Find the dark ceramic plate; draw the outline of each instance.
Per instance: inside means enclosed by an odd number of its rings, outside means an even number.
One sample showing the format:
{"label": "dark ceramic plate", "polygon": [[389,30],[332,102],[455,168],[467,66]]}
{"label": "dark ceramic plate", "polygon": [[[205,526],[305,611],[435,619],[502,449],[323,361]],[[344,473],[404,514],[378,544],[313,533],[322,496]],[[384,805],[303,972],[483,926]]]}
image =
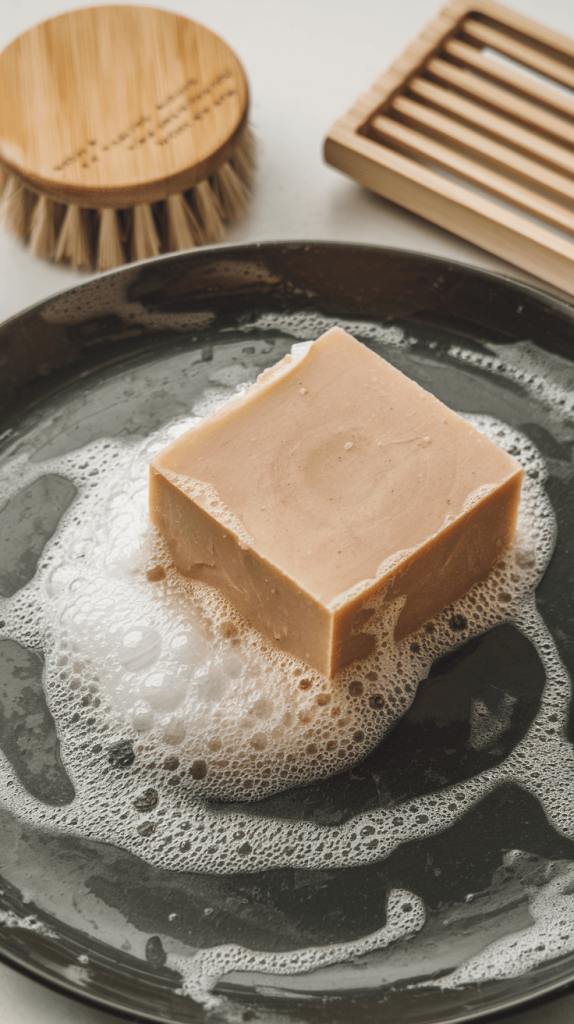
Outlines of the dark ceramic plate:
{"label": "dark ceramic plate", "polygon": [[[6,962],[59,989],[113,1011],[152,1021],[201,1021],[205,1011],[177,992],[181,979],[165,967],[164,950],[237,943],[250,949],[276,951],[351,940],[383,926],[385,894],[392,886],[410,890],[424,899],[428,920],[417,939],[352,963],[292,979],[230,974],[217,985],[225,1000],[210,1020],[265,1020],[425,1024],[473,1020],[560,990],[574,980],[574,952],[548,960],[516,977],[448,990],[413,984],[445,975],[494,940],[531,925],[526,894],[556,861],[574,861],[574,843],[552,828],[535,796],[508,780],[479,801],[451,828],[399,848],[388,858],[367,866],[320,871],[288,869],[221,877],[163,871],[113,847],[39,830],[12,817],[0,804],[1,909],[0,954]],[[530,360],[538,353],[545,373],[574,381],[574,310],[559,301],[508,280],[420,255],[351,245],[287,243],[228,247],[166,257],[81,286],[55,308],[50,301],[25,312],[0,328],[0,432],[3,445],[39,429],[59,409],[77,410],[60,418],[59,450],[72,450],[100,436],[144,435],[182,411],[182,404],[159,387],[163,367],[193,349],[209,363],[217,346],[228,361],[255,359],[254,340],[261,365],[277,360],[278,316],[344,320],[374,348],[458,411],[489,413],[521,429],[536,443],[550,466],[548,490],[558,518],[558,548],[536,596],[567,669],[574,667],[573,431],[560,400],[537,393],[530,380],[504,372],[529,341]],[[435,666],[410,712],[386,741],[358,767],[331,780],[243,807],[244,814],[312,820],[330,827],[364,811],[457,784],[505,761],[537,714],[545,676],[533,647],[511,625],[502,625]],[[23,658],[18,674],[0,637],[0,747],[30,792],[51,805],[70,801],[70,786],[60,761],[54,728],[42,696],[40,674]],[[71,498],[65,488],[48,480],[28,515],[0,513],[0,593],[6,593],[32,576],[43,546]],[[471,697],[503,692],[512,694],[514,712],[494,746],[468,746]],[[530,856],[520,880],[502,868],[505,853],[518,848]],[[394,326],[417,345],[390,345],[366,325]],[[47,758],[40,769],[29,753],[38,737],[28,731],[40,723]],[[13,925],[30,915],[46,927],[40,931]],[[122,382],[129,371],[132,391],[126,399]],[[183,404],[196,398],[192,382]],[[440,699],[440,726],[432,708]]]}

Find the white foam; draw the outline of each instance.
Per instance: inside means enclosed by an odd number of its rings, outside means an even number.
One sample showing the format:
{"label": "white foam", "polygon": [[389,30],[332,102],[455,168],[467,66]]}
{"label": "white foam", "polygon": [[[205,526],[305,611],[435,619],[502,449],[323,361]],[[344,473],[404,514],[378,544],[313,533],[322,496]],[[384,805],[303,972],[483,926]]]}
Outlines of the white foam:
{"label": "white foam", "polygon": [[571,361],[554,353],[550,354],[529,340],[525,340],[503,345],[485,341],[484,346],[492,355],[456,344],[450,346],[448,354],[463,363],[488,371],[494,377],[498,376],[516,383],[537,402],[545,406],[557,422],[574,422],[574,369]]}
{"label": "white foam", "polygon": [[290,975],[305,973],[356,958],[372,951],[386,948],[392,943],[409,938],[423,927],[426,916],[424,906],[421,900],[406,890],[392,889],[387,897],[385,925],[371,934],[355,941],[301,949],[280,953],[267,953],[254,951],[235,945],[222,945],[198,951],[191,957],[169,954],[167,958],[167,966],[180,973],[184,982],[179,993],[189,996],[209,1009],[215,1008],[222,1001],[211,994],[214,987],[223,976],[233,971],[259,972],[272,975]]}
{"label": "white foam", "polygon": [[12,911],[0,911],[0,925],[6,928],[30,931],[48,938],[58,939],[59,936],[33,915],[19,916]]}
{"label": "white foam", "polygon": [[[6,760],[0,759],[0,782],[5,803],[18,816],[42,826],[118,845],[165,869],[217,872],[256,871],[278,867],[321,868],[365,864],[381,859],[402,843],[443,831],[498,784],[511,779],[538,796],[552,825],[573,839],[574,757],[564,734],[569,695],[568,679],[550,636],[535,607],[532,594],[554,548],[554,517],[543,488],[544,463],[525,436],[488,417],[467,417],[471,423],[516,456],[526,469],[516,544],[488,580],[435,619],[433,633],[424,629],[394,647],[389,641],[397,606],[368,627],[378,631],[379,649],[369,660],[344,672],[329,686],[319,674],[266,646],[215,593],[174,573],[159,540],[147,528],[147,464],[151,456],[190,424],[181,420],[143,442],[100,440],[74,453],[33,465],[23,455],[7,463],[0,481],[0,504],[40,475],[55,472],[70,478],[79,494],[45,549],[34,580],[12,598],[1,602],[6,634],[27,647],[44,650],[46,696],[60,738],[62,759],[77,794],[67,807],[48,807],[29,795]],[[539,714],[522,741],[501,764],[455,786],[387,808],[366,812],[338,827],[323,827],[311,822],[265,820],[235,811],[222,815],[204,798],[253,799],[290,786],[326,777],[360,760],[408,707],[431,662],[461,642],[503,621],[513,622],[535,646],[545,666],[547,681]],[[505,708],[493,722],[476,703],[471,737],[478,750],[495,741],[506,729]],[[235,392],[219,382],[217,392],[206,392],[193,408],[194,417],[207,413]],[[467,622],[454,636],[449,622],[455,614]],[[323,948],[318,948],[304,963],[320,965]],[[225,963],[227,971],[243,959],[242,950]]]}
{"label": "white foam", "polygon": [[[524,886],[528,899],[528,909],[534,921],[530,927],[509,934],[490,944],[477,955],[472,957],[456,970],[435,982],[425,983],[425,987],[437,987],[443,989],[454,989],[486,979],[497,979],[518,977],[543,963],[574,951],[574,863],[566,861],[558,862],[549,861],[541,866],[542,878],[538,884],[528,884]],[[504,858],[505,865],[520,870],[521,862],[528,866],[529,856],[521,851],[509,851]]]}
{"label": "white foam", "polygon": [[[515,605],[530,591],[552,546],[552,529],[544,525],[544,506],[526,486],[520,516],[520,544],[530,544],[534,505],[538,514],[540,535],[529,554],[517,549],[526,567],[517,567],[511,555],[493,577],[437,619],[433,635],[423,629],[397,646],[390,642],[401,601],[376,613],[366,628],[378,635],[374,655],[340,673],[333,684],[295,659],[278,652],[252,631],[216,591],[178,575],[161,541],[147,526],[147,460],[160,441],[155,437],[135,447],[102,441],[41,467],[71,477],[80,494],[48,548],[36,579],[5,606],[7,633],[24,644],[42,647],[46,657],[45,690],[61,737],[63,757],[77,792],[86,789],[87,746],[92,748],[90,778],[104,770],[115,743],[132,743],[136,757],[134,784],[145,762],[148,787],[192,797],[247,801],[329,776],[361,760],[408,708],[432,661],[452,646],[451,615],[461,614],[469,625],[459,641],[509,617],[512,609],[505,597],[512,593]],[[478,425],[495,432],[522,451],[524,463],[539,465],[530,446],[498,425],[483,420]],[[227,867],[236,860],[228,849],[217,848]],[[146,828],[164,827],[157,811]],[[20,486],[28,481],[21,461],[17,468]],[[166,576],[150,584],[146,573]],[[120,783],[125,803],[125,772]],[[66,723],[73,716],[73,731]]]}
{"label": "white foam", "polygon": [[90,281],[76,290],[69,291],[45,304],[40,311],[42,318],[51,323],[71,325],[108,314],[115,314],[125,327],[114,334],[107,334],[108,340],[118,340],[129,335],[130,329],[144,327],[153,330],[169,330],[186,333],[194,329],[203,329],[215,320],[215,313],[210,310],[181,313],[172,313],[150,309],[141,302],[128,297],[130,288],[136,284],[140,274],[139,268],[134,267]]}
{"label": "white foam", "polygon": [[[255,330],[274,331],[299,339],[303,342],[313,341],[333,327],[339,327],[354,336],[359,335],[362,340],[382,343],[399,347],[409,347],[417,343],[415,339],[409,336],[398,326],[385,326],[348,319],[334,319],[320,314],[301,312],[281,314],[274,313],[262,314],[239,328],[246,333],[251,333]],[[299,358],[307,350],[296,343],[291,350]]]}
{"label": "white foam", "polygon": [[481,699],[473,698],[471,702],[469,746],[476,750],[492,748],[497,740],[504,735],[510,725],[513,710],[517,699],[509,693],[504,693],[501,700],[500,705],[496,712],[492,712]]}

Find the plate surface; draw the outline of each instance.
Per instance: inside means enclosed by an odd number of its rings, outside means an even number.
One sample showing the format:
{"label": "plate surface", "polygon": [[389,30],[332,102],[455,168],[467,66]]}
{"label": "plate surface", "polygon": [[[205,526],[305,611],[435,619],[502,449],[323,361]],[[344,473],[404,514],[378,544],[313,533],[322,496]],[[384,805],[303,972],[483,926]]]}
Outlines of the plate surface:
{"label": "plate surface", "polygon": [[[189,409],[199,396],[196,376],[175,393],[161,384],[190,353],[200,353],[212,388],[272,364],[294,341],[314,337],[332,323],[340,323],[458,412],[489,414],[520,430],[536,444],[550,469],[547,487],[558,521],[557,549],[537,594],[537,603],[568,672],[574,667],[574,548],[572,541],[574,419],[566,396],[574,387],[574,310],[554,299],[499,277],[418,255],[361,246],[289,243],[220,248],[172,256],[125,269],[33,308],[0,328],[0,401],[2,450],[33,437],[35,460],[77,449],[100,437],[144,437]],[[354,940],[384,926],[386,893],[392,888],[406,889],[423,899],[428,920],[416,939],[307,975],[280,978],[236,972],[221,979],[216,991],[226,997],[210,1020],[352,1021],[427,1024],[471,1020],[553,992],[574,981],[574,952],[532,966],[519,976],[451,989],[416,984],[445,975],[498,939],[533,925],[527,896],[574,856],[574,841],[552,827],[535,795],[508,779],[491,790],[450,828],[398,848],[389,858],[363,866],[314,871],[293,868],[220,876],[164,871],[114,847],[38,828],[16,818],[0,803],[0,955],[9,963],[60,989],[120,1013],[160,1022],[207,1020],[209,1013],[178,992],[182,979],[165,965],[165,953],[229,943],[274,952]],[[528,731],[540,705],[545,671],[531,643],[506,623],[436,665],[407,716],[363,764],[330,780],[238,808],[243,814],[335,827],[361,813],[455,786],[503,762]],[[19,674],[11,671],[0,632],[0,747],[31,794],[55,806],[70,801],[70,784],[60,760],[54,727],[42,696],[40,674],[28,671],[25,695]],[[73,495],[52,479],[35,498],[41,511],[28,534],[0,513],[0,594],[25,584]],[[468,745],[472,700],[489,701],[494,693],[511,694],[513,713],[492,744]],[[32,720],[40,721],[45,760],[30,756]],[[519,873],[508,870],[508,850],[530,855]],[[21,558],[13,558],[13,544],[21,544]]]}

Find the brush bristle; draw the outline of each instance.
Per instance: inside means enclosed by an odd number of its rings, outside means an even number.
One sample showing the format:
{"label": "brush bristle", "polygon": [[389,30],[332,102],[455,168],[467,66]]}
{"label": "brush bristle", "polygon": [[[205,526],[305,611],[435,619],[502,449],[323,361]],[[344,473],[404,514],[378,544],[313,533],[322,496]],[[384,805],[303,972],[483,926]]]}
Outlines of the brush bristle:
{"label": "brush bristle", "polygon": [[161,250],[161,245],[152,209],[149,204],[139,204],[133,208],[133,220],[131,244],[131,259],[135,261],[157,256]]}
{"label": "brush bristle", "polygon": [[58,216],[57,204],[46,196],[40,195],[32,213],[29,244],[33,254],[41,258],[53,258],[56,242],[56,228]]}
{"label": "brush bristle", "polygon": [[3,221],[7,230],[24,240],[28,238],[30,230],[30,222],[33,205],[35,198],[16,175],[7,174],[2,194],[1,209]]}
{"label": "brush bristle", "polygon": [[256,147],[254,134],[250,126],[246,125],[240,137],[230,158],[230,162],[235,172],[246,186],[250,186],[256,166]]}
{"label": "brush bristle", "polygon": [[99,226],[96,261],[97,269],[101,271],[109,270],[126,262],[126,258],[122,242],[120,224],[117,211],[111,208],[104,208],[100,211],[99,220]]}
{"label": "brush bristle", "polygon": [[201,225],[206,243],[215,243],[220,241],[224,235],[223,212],[217,196],[211,187],[210,182],[206,180],[197,184],[191,191],[189,195],[197,213],[197,218]]}
{"label": "brush bristle", "polygon": [[224,235],[224,222],[235,220],[246,209],[250,196],[249,188],[255,165],[255,142],[250,126],[245,126],[229,159],[207,179],[199,183],[185,195],[177,194],[153,205],[143,204],[121,211],[108,208],[89,210],[73,205],[65,206],[43,195],[38,197],[27,188],[23,180],[0,166],[0,213],[8,230],[29,241],[33,255],[68,262],[75,268],[92,269],[94,262],[94,222],[98,225],[95,264],[101,272],[122,265],[129,260],[138,260],[156,256],[163,251],[182,250],[220,241]]}
{"label": "brush bristle", "polygon": [[189,249],[202,244],[203,235],[196,217],[182,194],[176,194],[168,198],[165,202],[167,245],[168,251]]}
{"label": "brush bristle", "polygon": [[92,257],[90,211],[74,205],[69,205],[66,210],[59,233],[54,256],[56,261],[64,260],[69,261],[75,269],[91,269],[93,262]]}
{"label": "brush bristle", "polygon": [[249,190],[234,170],[229,162],[225,162],[213,175],[213,188],[219,200],[220,206],[223,211],[223,219],[232,221],[238,218],[248,206],[250,195]]}

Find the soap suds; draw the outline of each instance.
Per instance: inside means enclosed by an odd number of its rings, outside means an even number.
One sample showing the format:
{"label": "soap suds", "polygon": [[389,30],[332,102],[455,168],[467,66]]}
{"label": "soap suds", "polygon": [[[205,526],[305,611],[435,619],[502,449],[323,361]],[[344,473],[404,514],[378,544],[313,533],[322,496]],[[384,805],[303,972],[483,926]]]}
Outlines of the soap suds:
{"label": "soap suds", "polygon": [[394,942],[409,938],[421,929],[425,921],[425,910],[421,900],[406,890],[392,889],[388,896],[386,906],[386,924],[373,933],[355,941],[280,953],[265,953],[249,950],[236,945],[224,945],[198,951],[191,957],[169,954],[167,960],[167,966],[181,974],[183,981],[180,993],[189,996],[209,1009],[215,1008],[221,1001],[210,993],[222,976],[232,971],[262,972],[272,975],[289,975],[307,972],[356,958],[374,950],[384,949]]}
{"label": "soap suds", "polygon": [[[0,605],[4,636],[45,654],[45,690],[61,743],[61,756],[77,795],[66,807],[48,807],[29,795],[4,757],[0,761],[0,782],[5,803],[19,818],[44,827],[115,844],[165,869],[230,873],[284,867],[328,868],[377,862],[405,841],[421,839],[446,829],[497,785],[512,780],[537,796],[554,828],[573,839],[574,757],[564,732],[569,702],[569,681],[551,637],[535,607],[532,593],[554,549],[554,517],[543,487],[545,467],[534,446],[523,435],[484,415],[465,418],[516,457],[526,470],[516,543],[487,580],[434,620],[434,632],[423,630],[394,647],[389,641],[398,604],[368,625],[380,638],[376,655],[328,684],[318,673],[264,645],[215,592],[175,574],[160,540],[147,527],[147,463],[153,454],[235,393],[232,379],[193,404],[193,417],[182,418],[145,440],[101,440],[67,455],[33,464],[24,454],[7,461],[0,482],[0,505],[41,475],[57,471],[78,487],[78,496],[45,549],[37,573],[28,586]],[[338,827],[323,827],[310,822],[265,820],[234,811],[223,816],[204,797],[251,800],[294,785],[323,778],[360,760],[407,709],[432,662],[448,650],[501,622],[513,622],[535,646],[548,675],[541,708],[526,735],[502,763],[465,782],[393,807],[366,812]],[[512,709],[503,703],[495,714],[476,701],[472,711],[470,744],[480,750],[503,734]],[[195,962],[200,974],[181,968],[186,984],[222,973],[205,959]],[[226,946],[224,971],[235,969],[251,952]],[[322,964],[326,946],[305,952],[305,971]],[[466,625],[453,637],[452,616]]]}
{"label": "soap suds", "polygon": [[382,326],[362,321],[339,319],[304,312],[300,313],[276,314],[278,313],[263,314],[243,325],[240,329],[246,333],[251,333],[255,330],[272,331],[301,339],[300,343],[293,345],[292,351],[297,359],[304,355],[312,341],[335,326],[340,328],[366,342],[381,342],[388,345],[408,347],[416,344],[416,340],[409,336],[398,326]]}
{"label": "soap suds", "polygon": [[493,354],[488,355],[480,351],[475,351],[458,344],[452,344],[449,349],[449,355],[461,363],[473,366],[516,383],[537,402],[547,408],[554,419],[572,423],[574,419],[574,369],[571,361],[554,353],[549,354],[528,339],[511,345],[486,342],[484,347]]}
{"label": "soap suds", "polygon": [[469,746],[476,750],[492,748],[495,742],[506,732],[510,725],[513,710],[516,703],[516,698],[510,694],[504,693],[499,708],[494,712],[490,710],[482,700],[473,697],[471,704]]}
{"label": "soap suds", "polygon": [[517,850],[507,852],[504,858],[504,866],[519,875],[524,872],[527,876],[524,888],[528,897],[528,909],[535,922],[529,927],[505,936],[487,947],[453,972],[433,982],[423,982],[423,987],[436,987],[442,989],[454,989],[487,979],[498,979],[519,977],[541,964],[574,951],[574,862],[562,861],[541,863],[536,880],[527,880],[532,861],[539,859]]}
{"label": "soap suds", "polygon": [[58,939],[59,936],[33,915],[28,915],[24,917],[20,917],[12,911],[0,911],[0,927],[17,929],[34,932],[47,938]]}
{"label": "soap suds", "polygon": [[[401,600],[375,614],[366,627],[378,635],[377,649],[369,659],[340,673],[333,683],[264,642],[214,590],[177,575],[160,540],[147,526],[147,466],[150,458],[176,431],[175,425],[139,444],[102,441],[42,465],[42,472],[58,472],[72,480],[79,495],[46,548],[34,580],[11,599],[1,602],[6,636],[45,654],[45,692],[60,738],[62,759],[77,794],[70,807],[49,809],[31,799],[6,763],[1,766],[13,808],[38,822],[118,844],[157,864],[179,870],[252,871],[282,865],[315,867],[365,863],[385,855],[402,842],[444,829],[501,779],[519,776],[522,783],[541,794],[549,814],[556,821],[568,820],[559,785],[548,785],[538,772],[539,732],[568,760],[570,749],[557,726],[550,742],[545,716],[560,707],[563,672],[533,605],[531,595],[554,546],[554,519],[542,487],[543,464],[532,443],[491,418],[471,417],[475,426],[515,453],[526,469],[516,545],[486,581],[435,619],[433,633],[423,629],[396,646],[390,642]],[[458,644],[503,621],[513,621],[534,642],[551,679],[538,723],[502,765],[449,791],[409,801],[397,810],[378,810],[361,816],[369,838],[352,822],[330,830],[310,823],[266,822],[237,813],[221,818],[204,799],[249,800],[329,776],[361,760],[407,710],[432,662],[453,647],[452,615],[467,625],[455,635]],[[2,500],[41,472],[20,458],[4,470]],[[154,806],[142,812],[141,794],[151,789],[158,796]]]}
{"label": "soap suds", "polygon": [[[201,815],[204,800],[253,801],[291,787],[326,778],[361,761],[408,709],[433,660],[452,647],[451,615],[468,625],[456,637],[460,642],[510,618],[532,588],[554,543],[551,519],[538,482],[526,483],[521,508],[518,546],[495,569],[488,580],[438,616],[433,634],[424,628],[398,645],[390,642],[403,599],[385,605],[385,594],[372,598],[373,616],[365,628],[378,638],[372,656],[340,673],[332,684],[297,659],[275,649],[246,624],[217,591],[179,575],[159,535],[147,525],[147,463],[164,438],[157,435],[135,446],[100,440],[73,455],[45,463],[42,468],[71,478],[79,496],[46,549],[36,579],[4,606],[5,633],[23,645],[43,650],[46,661],[44,688],[60,739],[62,759],[76,789],[79,808],[99,798],[92,780],[105,776],[115,833],[142,851],[154,838],[164,864],[172,858],[162,842],[176,809],[183,814],[186,800]],[[209,863],[211,870],[248,869],[260,846],[248,839],[215,844]],[[485,419],[476,424],[519,449],[526,466],[540,466],[532,444]],[[158,807],[142,820],[137,805],[142,770],[148,787],[159,793]],[[206,865],[204,846],[182,837],[179,853]],[[26,481],[25,465],[17,465],[18,487]],[[357,850],[340,854],[344,857],[362,856]],[[204,501],[217,502],[217,495],[205,494]]]}
{"label": "soap suds", "polygon": [[151,330],[172,330],[178,332],[188,332],[194,329],[203,329],[215,320],[215,313],[209,310],[190,313],[171,313],[147,308],[142,302],[127,298],[131,286],[135,285],[140,275],[140,268],[132,267],[97,279],[68,292],[46,303],[41,310],[41,317],[49,323],[72,325],[107,314],[115,314],[126,328],[108,336],[109,341],[127,336],[134,327],[145,327]]}

